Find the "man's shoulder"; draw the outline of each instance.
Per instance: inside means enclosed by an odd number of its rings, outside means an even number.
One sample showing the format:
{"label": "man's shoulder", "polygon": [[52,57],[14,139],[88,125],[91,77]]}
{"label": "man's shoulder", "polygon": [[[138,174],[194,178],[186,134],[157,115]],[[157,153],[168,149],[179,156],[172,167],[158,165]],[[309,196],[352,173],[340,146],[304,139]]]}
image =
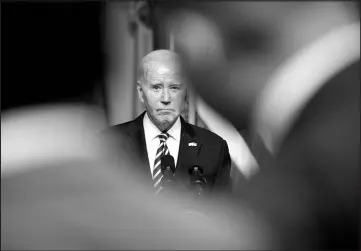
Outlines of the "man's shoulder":
{"label": "man's shoulder", "polygon": [[218,143],[223,145],[224,139],[215,133],[210,131],[211,130],[187,123],[193,130],[196,138],[200,138],[202,140],[206,142],[211,142],[216,144]]}
{"label": "man's shoulder", "polygon": [[126,130],[128,128],[132,127],[133,121],[129,121],[119,124],[113,125],[103,130],[102,133],[103,133],[120,132]]}
{"label": "man's shoulder", "polygon": [[105,129],[100,133],[102,134],[111,134],[115,133],[119,134],[128,132],[141,127],[144,115],[144,113],[143,113],[139,115],[139,116],[132,120],[118,124],[111,126]]}
{"label": "man's shoulder", "polygon": [[115,137],[118,137],[123,136],[128,134],[128,132],[132,131],[136,125],[135,124],[133,119],[132,121],[124,122],[125,123],[118,124],[108,127],[102,131],[100,132],[100,136],[103,137],[108,138],[106,139],[110,140]]}

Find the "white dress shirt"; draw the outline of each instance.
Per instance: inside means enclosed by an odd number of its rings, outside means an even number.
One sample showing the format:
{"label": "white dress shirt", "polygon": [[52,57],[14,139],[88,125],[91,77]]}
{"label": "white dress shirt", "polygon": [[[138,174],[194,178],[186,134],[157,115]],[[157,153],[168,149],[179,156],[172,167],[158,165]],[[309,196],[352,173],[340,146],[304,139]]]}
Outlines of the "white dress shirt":
{"label": "white dress shirt", "polygon": [[[150,169],[152,174],[157,150],[160,144],[160,140],[157,136],[162,133],[151,121],[146,113],[143,120],[144,131],[147,150]],[[180,142],[181,126],[180,118],[178,118],[174,125],[166,132],[170,135],[166,142],[168,148],[170,153],[173,157],[175,162],[176,167],[177,163]]]}
{"label": "white dress shirt", "polygon": [[256,132],[261,137],[269,151],[273,154],[277,154],[279,147],[288,131],[307,102],[325,83],[335,75],[353,63],[360,59],[360,21],[352,24],[341,26],[332,30],[312,43],[306,46],[283,64],[279,68],[266,86],[259,98],[255,111],[254,121],[253,121]]}

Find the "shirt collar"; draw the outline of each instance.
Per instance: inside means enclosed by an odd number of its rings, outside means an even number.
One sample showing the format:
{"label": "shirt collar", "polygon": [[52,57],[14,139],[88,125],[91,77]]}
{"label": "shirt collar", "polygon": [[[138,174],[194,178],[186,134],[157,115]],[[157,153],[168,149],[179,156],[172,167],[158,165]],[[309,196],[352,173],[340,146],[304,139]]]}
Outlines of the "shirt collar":
{"label": "shirt collar", "polygon": [[336,28],[305,47],[280,66],[262,92],[256,104],[253,120],[255,131],[262,139],[266,147],[271,153],[276,154],[278,148],[284,137],[304,105],[328,80],[360,58],[360,22],[351,24]]}
{"label": "shirt collar", "polygon": [[181,127],[180,117],[178,117],[176,121],[172,127],[168,130],[168,134],[174,139],[177,141],[181,140],[180,139]]}
{"label": "shirt collar", "polygon": [[[162,133],[153,123],[148,116],[146,112],[143,120],[143,124],[145,133],[146,142],[148,142],[152,140]],[[167,132],[170,136],[171,137],[177,141],[181,140],[180,139],[181,127],[180,117],[179,116],[174,124]]]}

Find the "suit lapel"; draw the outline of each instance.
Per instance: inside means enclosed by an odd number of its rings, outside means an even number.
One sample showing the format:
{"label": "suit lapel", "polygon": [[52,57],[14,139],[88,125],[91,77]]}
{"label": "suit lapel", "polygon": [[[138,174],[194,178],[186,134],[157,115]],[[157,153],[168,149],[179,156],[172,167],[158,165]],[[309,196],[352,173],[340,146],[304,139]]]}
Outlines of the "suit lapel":
{"label": "suit lapel", "polygon": [[182,126],[181,129],[181,134],[179,150],[178,159],[176,169],[176,175],[179,176],[188,176],[188,169],[193,166],[192,165],[196,164],[196,159],[202,147],[201,141],[200,143],[195,137],[195,133],[192,127],[187,122],[186,123],[182,117],[180,117]]}
{"label": "suit lapel", "polygon": [[136,118],[131,126],[128,132],[132,140],[132,143],[139,158],[140,162],[141,165],[139,167],[140,171],[150,177],[152,177],[151,174],[149,164],[148,155],[146,145],[145,137],[144,133],[143,120],[145,113],[144,111],[143,113]]}

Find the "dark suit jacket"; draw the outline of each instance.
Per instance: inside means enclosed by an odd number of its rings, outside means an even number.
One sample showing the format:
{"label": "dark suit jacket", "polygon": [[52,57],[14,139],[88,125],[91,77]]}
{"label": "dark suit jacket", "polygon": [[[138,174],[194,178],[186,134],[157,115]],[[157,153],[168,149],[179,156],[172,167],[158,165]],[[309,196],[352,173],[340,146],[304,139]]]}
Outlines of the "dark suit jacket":
{"label": "dark suit jacket", "polygon": [[359,72],[360,62],[358,61],[335,75],[311,98],[300,114],[283,142],[278,155],[270,162],[265,162],[262,170],[250,183],[244,191],[244,196],[253,206],[262,211],[278,230],[285,248],[289,249],[296,248],[300,249],[309,248],[324,249],[359,250],[360,174],[359,150],[360,144],[360,80]]}
{"label": "dark suit jacket", "polygon": [[[14,142],[4,141],[4,145],[10,153],[19,151],[21,158],[4,154],[5,160],[1,167],[1,250],[168,250],[233,249],[238,250],[259,247],[260,241],[255,238],[247,238],[258,230],[252,229],[255,224],[245,217],[241,225],[243,232],[251,233],[240,236],[232,228],[222,203],[214,203],[212,208],[203,206],[196,215],[189,208],[171,203],[159,196],[151,197],[155,193],[143,183],[139,183],[131,177],[133,172],[126,172],[126,167],[133,167],[132,163],[128,163],[124,157],[122,163],[114,167],[102,154],[109,149],[102,148],[98,141],[93,142],[94,148],[83,148],[84,137],[82,127],[83,123],[95,118],[93,113],[79,114],[79,109],[85,107],[71,106],[57,107],[53,110],[49,110],[49,106],[34,109],[28,108],[4,118],[5,129],[3,135],[7,139],[14,134],[24,136]],[[49,133],[42,133],[37,130],[39,114],[47,114],[47,120],[42,120],[41,126],[48,132],[54,132],[60,135],[73,135],[62,140],[48,141]],[[72,154],[62,154],[52,158],[48,151],[49,147],[63,153],[68,153],[68,146],[73,149]],[[16,119],[17,124],[12,130],[8,130]],[[21,154],[25,150],[31,151],[32,155]],[[123,153],[118,149],[117,153],[120,157]],[[54,124],[65,125],[54,128]],[[64,113],[74,115],[63,117]]]}
{"label": "dark suit jacket", "polygon": [[[190,182],[190,176],[188,172],[189,168],[196,165],[204,168],[204,175],[207,182],[206,187],[206,191],[230,191],[232,186],[230,176],[231,162],[227,143],[219,136],[207,130],[190,124],[186,122],[181,116],[181,134],[178,158],[175,174],[175,178],[178,188],[187,190],[191,189]],[[145,112],[132,121],[110,127],[101,134],[106,136],[108,143],[111,143],[114,150],[113,156],[117,156],[120,151],[125,151],[133,160],[134,164],[132,172],[142,178],[142,182],[149,183],[149,189],[153,188],[152,176],[150,170],[144,133],[143,122]],[[192,142],[196,142],[197,146],[188,146]],[[136,167],[136,172],[133,171]]]}

